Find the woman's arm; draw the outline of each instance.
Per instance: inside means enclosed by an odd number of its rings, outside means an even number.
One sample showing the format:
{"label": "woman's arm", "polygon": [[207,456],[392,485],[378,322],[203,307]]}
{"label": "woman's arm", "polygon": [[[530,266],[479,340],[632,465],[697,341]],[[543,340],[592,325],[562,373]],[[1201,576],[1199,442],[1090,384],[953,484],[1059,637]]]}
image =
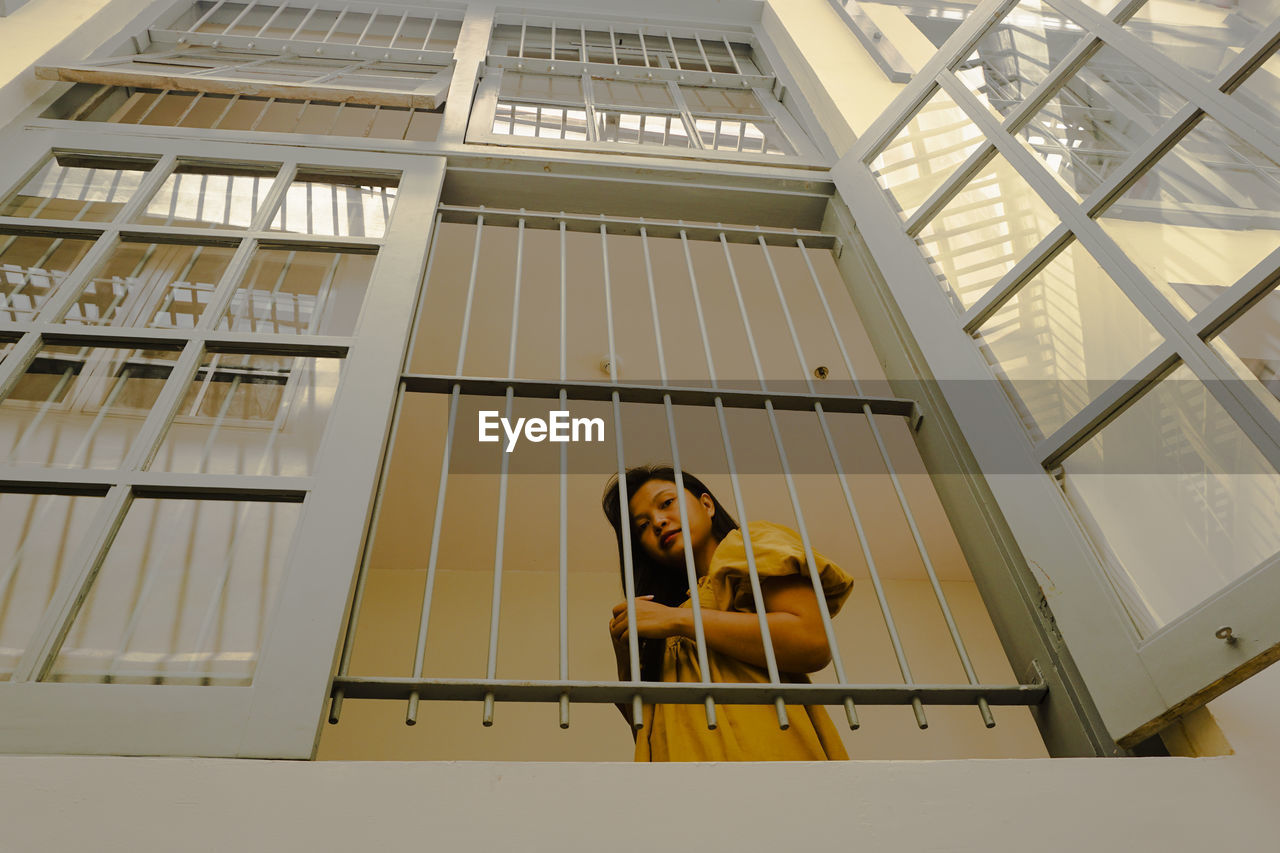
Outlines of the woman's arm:
{"label": "woman's arm", "polygon": [[[798,673],[813,672],[823,668],[831,660],[818,604],[810,579],[801,575],[763,579],[761,583],[767,622],[779,671]],[[703,607],[701,613],[707,646],[718,652],[760,667],[766,666],[758,614],[714,610]],[[676,636],[693,638],[695,634],[691,608],[672,608],[644,599],[636,599],[637,636],[649,638]],[[628,634],[626,606],[625,601],[614,608],[611,633],[616,642],[625,642]]]}

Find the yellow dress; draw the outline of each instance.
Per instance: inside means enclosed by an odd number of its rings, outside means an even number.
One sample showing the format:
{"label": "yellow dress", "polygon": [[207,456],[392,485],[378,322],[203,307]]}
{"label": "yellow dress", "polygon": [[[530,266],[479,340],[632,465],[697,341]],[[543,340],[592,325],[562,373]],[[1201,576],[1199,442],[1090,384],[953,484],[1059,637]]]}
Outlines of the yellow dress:
{"label": "yellow dress", "polygon": [[[708,730],[703,704],[663,704],[644,706],[644,727],[637,733],[635,761],[827,760],[848,758],[836,728],[822,706],[787,705],[790,729],[780,730],[774,705],[716,705],[718,729]],[[707,573],[698,582],[699,604],[704,609],[756,613],[742,533],[734,529],[718,544]],[[759,579],[798,574],[807,578],[809,574],[800,537],[787,527],[763,520],[748,524]],[[670,637],[664,651],[662,678],[663,682],[696,682],[701,680],[695,641],[684,637]],[[769,683],[768,670],[707,649],[710,681],[726,683]],[[851,591],[853,579],[816,551],[819,576],[831,614],[835,615]],[[807,674],[779,673],[784,682],[809,683]]]}

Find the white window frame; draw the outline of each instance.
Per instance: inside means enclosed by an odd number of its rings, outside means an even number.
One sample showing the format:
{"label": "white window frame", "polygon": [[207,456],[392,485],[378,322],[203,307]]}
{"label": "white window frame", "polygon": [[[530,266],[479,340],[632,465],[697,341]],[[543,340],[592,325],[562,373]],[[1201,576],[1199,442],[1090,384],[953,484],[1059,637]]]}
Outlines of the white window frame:
{"label": "white window frame", "polygon": [[[884,273],[883,295],[897,307],[928,369],[954,382],[940,383],[936,404],[946,408],[982,471],[997,472],[984,477],[998,511],[1007,522],[1111,736],[1123,747],[1136,745],[1184,713],[1198,707],[1280,658],[1280,627],[1275,602],[1280,601],[1280,559],[1272,557],[1144,639],[1131,621],[1095,546],[1072,511],[1052,473],[1061,459],[1120,414],[1134,397],[1157,383],[1177,363],[1188,364],[1263,456],[1280,470],[1280,425],[1272,402],[1250,393],[1205,341],[1218,327],[1272,288],[1280,271],[1279,249],[1224,292],[1214,318],[1178,321],[1152,307],[1153,286],[1089,215],[1127,179],[1160,156],[1205,113],[1280,163],[1280,130],[1226,94],[1235,80],[1274,51],[1280,21],[1263,29],[1212,83],[1179,66],[1121,26],[1143,3],[1129,0],[1104,17],[1078,0],[1050,0],[1052,6],[1085,25],[1086,35],[1003,123],[951,71],[968,57],[988,27],[1016,5],[1016,0],[985,0],[835,167],[836,184],[871,259]],[[970,334],[1061,247],[1069,230],[1165,336],[1165,343],[1055,433],[1034,447]],[[1101,40],[1157,73],[1189,101],[1083,204],[1075,202],[1035,155],[1021,147],[1008,128],[1033,115],[1061,82],[1070,79]],[[959,319],[912,237],[981,169],[995,152],[1004,156],[1062,219],[1062,224]],[[985,141],[904,223],[871,172],[870,163],[940,86],[984,133]],[[1229,626],[1234,640],[1218,631]]]}
{"label": "white window frame", "polygon": [[[194,229],[126,225],[179,160],[261,162],[261,147],[236,143],[145,140],[61,129],[56,133],[26,130],[0,168],[0,182],[5,191],[22,185],[55,149],[151,156],[158,161],[134,197],[112,223],[68,223],[70,232],[98,232],[97,243],[34,319],[3,324],[6,338],[18,340],[0,365],[0,395],[12,387],[38,352],[44,336],[132,348],[161,341],[182,346],[159,400],[144,421],[128,460],[117,470],[69,470],[0,465],[0,479],[13,488],[101,495],[101,502],[11,681],[0,684],[0,716],[6,720],[0,751],[16,753],[167,754],[231,757],[310,758],[313,753],[365,530],[365,513],[350,510],[372,496],[380,457],[444,173],[444,159],[283,148],[273,152],[283,164],[276,182],[226,271],[202,322],[194,329],[64,326],[51,320],[110,249],[121,230],[183,233]],[[251,686],[42,682],[81,598],[92,581],[134,496],[213,496],[302,502],[302,511]],[[145,470],[145,459],[158,447],[206,351],[213,349],[343,358],[342,379],[311,474],[305,477],[185,474]],[[349,337],[220,332],[210,328],[219,305],[225,305],[256,247],[260,245],[381,246],[355,332]],[[400,175],[396,207],[384,239],[317,237],[266,230],[298,167]],[[44,231],[62,231],[58,220],[38,220]]]}
{"label": "white window frame", "polygon": [[[673,45],[659,55],[660,66],[642,66],[507,55],[506,41],[492,40],[476,93],[465,141],[491,145],[551,148],[619,154],[629,154],[813,168],[825,165],[820,151],[774,94],[781,88],[776,76],[751,66],[744,69],[734,53],[737,74],[671,67],[666,55],[674,52],[674,38],[707,38],[737,44],[748,44],[758,56],[760,49],[753,34],[742,32],[727,33],[662,28],[660,33],[644,25],[615,25],[586,22],[565,30],[575,36],[582,30],[634,32]],[[493,133],[503,71],[579,78],[582,82],[589,138],[585,141]],[[604,105],[594,99],[591,84],[592,78],[667,84],[675,107],[653,109],[627,106],[628,111],[653,115],[680,114],[691,144],[687,149],[650,143],[620,143],[595,140],[594,109]],[[785,155],[708,149],[702,142],[695,119],[679,89],[679,84],[732,89],[751,89],[767,116],[717,115],[724,120],[768,121],[794,151]],[[529,104],[569,105],[551,100],[529,100]],[[516,20],[498,16],[497,24]],[[580,57],[588,52],[580,45]],[[533,20],[539,26],[547,22]]]}

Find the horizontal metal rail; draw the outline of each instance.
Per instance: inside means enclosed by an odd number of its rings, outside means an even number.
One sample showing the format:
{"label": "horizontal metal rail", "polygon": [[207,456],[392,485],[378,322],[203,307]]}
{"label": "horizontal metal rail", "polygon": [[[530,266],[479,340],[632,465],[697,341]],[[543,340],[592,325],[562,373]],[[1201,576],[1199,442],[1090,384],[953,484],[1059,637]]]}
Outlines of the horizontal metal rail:
{"label": "horizontal metal rail", "polygon": [[689,387],[592,382],[562,382],[551,380],[523,380],[426,374],[402,374],[402,380],[409,392],[450,393],[456,384],[464,395],[504,396],[510,386],[520,398],[558,399],[563,388],[573,400],[610,401],[615,392],[621,401],[662,404],[667,396],[673,404],[715,407],[718,398],[727,408],[762,408],[770,401],[775,410],[812,412],[815,404],[820,404],[825,411],[862,414],[868,407],[873,414],[906,417],[913,427],[921,416],[913,400],[893,397],[816,395],[785,392],[736,391],[720,387],[714,389]]}
{"label": "horizontal metal rail", "polygon": [[473,223],[481,214],[488,225],[514,226],[523,221],[527,227],[556,230],[562,222],[569,231],[598,233],[602,224],[607,227],[609,235],[639,236],[643,230],[648,237],[678,238],[683,234],[690,239],[716,241],[723,237],[730,243],[755,243],[762,237],[769,245],[794,246],[797,239],[803,239],[810,248],[832,249],[837,243],[836,235],[818,231],[721,224],[693,223],[565,212],[520,211],[442,204],[438,209],[444,221],[454,223]]}
{"label": "horizontal metal rail", "polygon": [[991,705],[1036,705],[1046,697],[1049,688],[1044,684],[879,684],[756,684],[736,683],[467,679],[428,679],[339,676],[334,679],[334,690],[340,689],[346,698],[405,700],[414,692],[421,698],[435,700],[484,700],[489,693],[496,701],[558,702],[563,694],[575,702],[611,704],[628,703],[639,693],[644,702],[703,705],[708,695],[718,703],[774,705],[779,696],[787,703],[841,705],[847,697],[867,705],[911,705],[914,698],[933,705],[973,706],[983,696]]}

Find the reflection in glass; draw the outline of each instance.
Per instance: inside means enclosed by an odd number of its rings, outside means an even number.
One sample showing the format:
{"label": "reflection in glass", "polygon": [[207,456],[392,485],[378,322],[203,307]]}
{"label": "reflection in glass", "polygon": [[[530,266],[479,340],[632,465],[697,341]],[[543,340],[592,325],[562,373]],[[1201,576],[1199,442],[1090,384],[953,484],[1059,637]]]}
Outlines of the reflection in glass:
{"label": "reflection in glass", "polygon": [[376,255],[345,252],[258,248],[244,278],[233,293],[228,309],[217,325],[219,329],[278,334],[319,334],[352,335],[374,264]]}
{"label": "reflection in glass", "polygon": [[977,44],[974,51],[957,69],[958,76],[981,99],[1000,115],[1007,115],[1023,102],[1084,34],[1082,28],[1040,0],[1023,0],[998,23],[987,31]]}
{"label": "reflection in glass", "polygon": [[0,493],[0,682],[10,679],[61,578],[69,570],[82,534],[100,503],[96,497]]}
{"label": "reflection in glass", "polygon": [[14,321],[33,317],[93,244],[93,240],[64,237],[52,237],[11,233],[0,235],[0,320]]}
{"label": "reflection in glass", "polygon": [[1064,462],[1064,491],[1107,559],[1112,581],[1140,633],[1147,636],[1267,560],[1280,551],[1280,477],[1187,367],[1181,366]]}
{"label": "reflection in glass", "polygon": [[934,261],[942,284],[953,296],[953,303],[962,312],[970,307],[1059,223],[1049,207],[1002,155],[996,155],[920,232],[919,239],[924,250]]}
{"label": "reflection in glass", "polygon": [[73,221],[102,222],[111,220],[136,192],[143,177],[153,164],[134,160],[98,158],[75,155],[59,155],[49,160],[39,172],[0,206],[0,215]]}
{"label": "reflection in glass", "polygon": [[397,192],[397,181],[393,178],[299,173],[287,191],[282,204],[270,226],[270,230],[330,236],[345,236],[379,238],[383,236],[392,213]]}
{"label": "reflection in glass", "polygon": [[731,89],[704,87],[681,86],[680,90],[690,111],[697,114],[756,116],[768,116],[768,113],[751,89]]}
{"label": "reflection in glass", "polygon": [[1020,288],[975,334],[982,352],[1001,381],[1033,439],[1038,440],[1052,433],[1156,347],[1162,338],[1084,248],[1073,242],[1040,272]]}
{"label": "reflection in glass", "polygon": [[1275,215],[1280,209],[1280,166],[1211,118],[1206,117],[1098,218],[1103,227],[1185,316],[1190,317],[1194,311],[1179,292],[1180,284],[1220,286],[1233,283],[1280,245],[1280,228]]}
{"label": "reflection in glass", "polygon": [[146,325],[169,328],[193,328],[235,251],[230,247],[121,242],[93,275],[63,319],[67,324],[106,325]]}
{"label": "reflection in glass", "polygon": [[1160,83],[1155,76],[1139,67],[1112,48],[1104,45],[1067,81],[1020,132],[1051,170],[1060,174],[1081,198],[1089,195],[1124,163],[1126,159],[1184,104],[1185,100]]}
{"label": "reflection in glass", "polygon": [[523,74],[518,72],[504,71],[498,92],[505,98],[512,98],[549,101],[562,103],[569,102],[580,106],[585,104],[581,78],[576,76]]}
{"label": "reflection in glass", "polygon": [[963,110],[940,88],[921,108],[876,158],[872,162],[871,167],[882,187],[891,193],[901,209],[903,218],[909,217],[984,140],[982,133],[965,115]]}
{"label": "reflection in glass", "polygon": [[1280,53],[1275,53],[1264,64],[1248,76],[1241,85],[1236,88],[1232,96],[1273,122],[1280,122]]}
{"label": "reflection in glass", "polygon": [[1206,78],[1216,77],[1247,44],[1276,19],[1278,9],[1273,2],[1241,3],[1221,3],[1214,0],[1161,0],[1144,4],[1125,25],[1125,30],[1147,42],[1182,68],[1189,69]]}
{"label": "reflection in glass", "polygon": [[248,228],[270,189],[276,172],[274,168],[188,164],[180,164],[167,179],[136,221],[143,224],[194,227],[223,227]]}
{"label": "reflection in glass", "polygon": [[[1280,401],[1280,291],[1273,290],[1229,325],[1216,337],[1209,342],[1241,376],[1256,378],[1264,390]],[[1215,287],[1175,284],[1175,289],[1192,309],[1198,311],[1209,304],[1223,289]]]}
{"label": "reflection in glass", "polygon": [[499,102],[496,107],[492,132],[497,134],[543,138],[578,140],[585,141],[587,137],[586,110],[546,105]]}
{"label": "reflection in glass", "polygon": [[288,551],[301,509],[300,504],[135,498],[45,680],[60,682],[93,682],[250,685],[285,568]]}
{"label": "reflection in glass", "polygon": [[640,83],[624,80],[592,79],[592,86],[594,104],[613,106],[623,108],[676,109],[676,104],[666,84]]}
{"label": "reflection in glass", "polygon": [[310,473],[336,392],[342,364],[340,359],[254,354],[208,353],[188,388],[176,417],[168,430],[150,469],[190,473],[304,476]]}
{"label": "reflection in glass", "polygon": [[0,402],[0,464],[30,464],[69,468],[116,468],[122,463],[161,390],[178,353],[94,347],[43,346],[8,396]]}

